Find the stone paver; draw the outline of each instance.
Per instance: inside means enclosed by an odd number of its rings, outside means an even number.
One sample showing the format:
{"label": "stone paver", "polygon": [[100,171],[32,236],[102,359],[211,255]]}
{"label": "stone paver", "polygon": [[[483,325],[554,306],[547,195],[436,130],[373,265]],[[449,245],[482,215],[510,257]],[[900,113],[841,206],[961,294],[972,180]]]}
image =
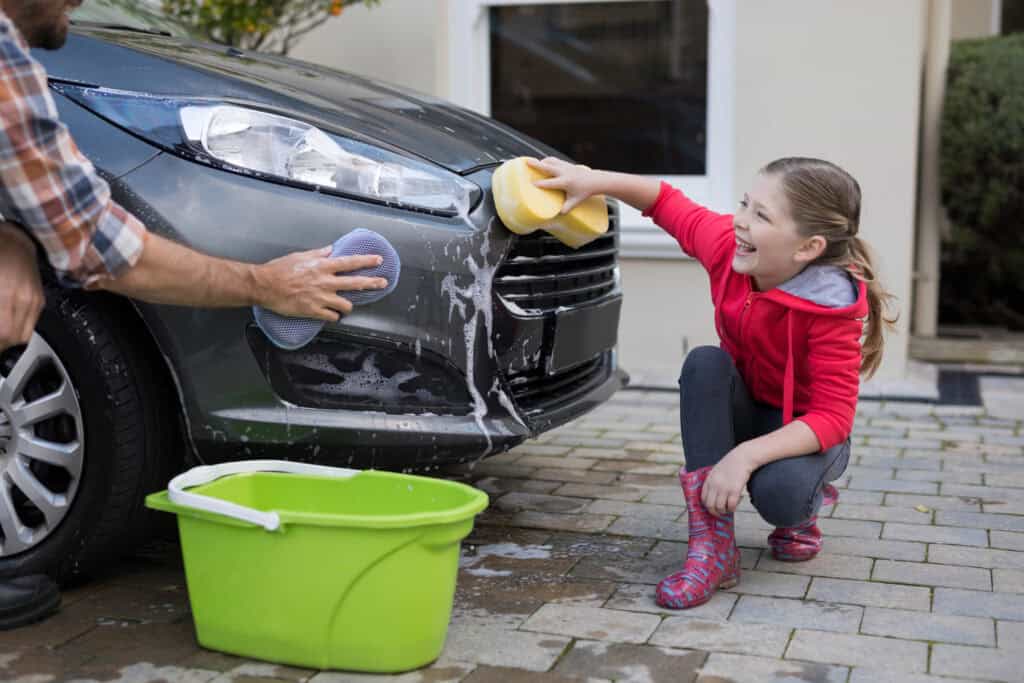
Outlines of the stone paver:
{"label": "stone paver", "polygon": [[456,614],[449,628],[443,658],[449,661],[482,663],[493,666],[507,666],[533,671],[546,671],[552,666],[570,642],[569,638],[518,630],[518,620],[504,623],[500,620],[480,619]]}
{"label": "stone paver", "polygon": [[765,548],[770,526],[744,498],[735,516],[743,573],[740,584],[690,611],[667,610],[654,603],[655,583],[678,568],[686,555],[687,518],[675,474],[682,459],[675,392],[627,391],[580,420],[495,457],[449,468],[446,474],[489,491],[492,501],[463,545],[453,612],[442,657],[426,669],[392,676],[304,670],[261,663],[201,649],[194,638],[178,546],[167,542],[126,561],[106,578],[66,592],[61,613],[46,622],[0,635],[0,680],[24,683],[100,679],[136,683],[256,683],[290,681],[318,683],[495,683],[730,682],[939,683],[1024,680],[1024,414],[997,420],[978,407],[861,400],[855,424],[851,465],[840,481],[840,503],[819,513],[825,549],[805,564],[777,562]]}
{"label": "stone paver", "polygon": [[879,521],[884,522],[900,522],[918,525],[932,524],[932,516],[929,512],[923,513],[913,508],[900,508],[871,505],[856,505],[847,503],[844,495],[833,511],[832,518]]}
{"label": "stone paver", "polygon": [[885,559],[904,560],[920,562],[925,560],[927,547],[924,543],[870,539],[836,537],[824,539],[824,552],[850,556],[859,556]]}
{"label": "stone paver", "polygon": [[1024,622],[1024,595],[936,588],[933,600],[933,612],[944,614],[987,617]]}
{"label": "stone paver", "polygon": [[1019,593],[1024,593],[1024,571],[1020,570],[998,569],[993,569],[993,589],[998,592]]}
{"label": "stone paver", "polygon": [[861,579],[869,579],[873,560],[864,557],[846,556],[829,553],[822,553],[813,559],[805,562],[793,563],[774,560],[767,554],[762,557],[757,566],[758,570],[838,578]]}
{"label": "stone paver", "polygon": [[1006,549],[1018,551],[1024,551],[1024,533],[1019,533],[1004,531],[997,531],[995,530],[990,532],[991,542],[991,546],[994,548]]}
{"label": "stone paver", "polygon": [[857,633],[864,611],[862,607],[829,603],[746,595],[741,597],[729,620],[738,623],[766,623],[782,625],[794,628],[806,628],[827,631]]}
{"label": "stone paver", "polygon": [[882,583],[815,577],[807,594],[809,600],[828,602],[922,611],[926,612],[930,609],[931,593],[929,588],[921,586],[905,586]]}
{"label": "stone paver", "polygon": [[644,643],[658,626],[660,622],[658,616],[614,610],[558,604],[547,604],[531,616],[522,626],[524,630],[583,638],[630,643]]}
{"label": "stone paver", "polygon": [[998,647],[1006,649],[1019,649],[1024,640],[1024,622],[997,621],[996,624]]}
{"label": "stone paver", "polygon": [[928,647],[926,643],[862,635],[852,635],[809,630],[797,630],[786,652],[786,658],[894,671],[923,672],[927,669]]}
{"label": "stone paver", "polygon": [[875,580],[896,583],[987,590],[991,590],[991,574],[987,570],[971,567],[965,567],[883,560],[877,560],[871,577]]}
{"label": "stone paver", "polygon": [[707,652],[658,647],[594,641],[578,641],[562,658],[554,669],[556,673],[577,677],[581,680],[643,681],[653,683],[687,683],[696,680],[699,668],[707,658]]}
{"label": "stone paver", "polygon": [[928,560],[932,562],[953,565],[964,565],[972,567],[1015,569],[1024,569],[1024,553],[997,549],[969,548],[956,546],[932,545],[929,549]]}
{"label": "stone paver", "polygon": [[698,649],[706,651],[781,657],[789,640],[792,629],[774,624],[753,624],[705,621],[683,618],[667,618],[659,627],[649,641],[653,644],[681,648]]}
{"label": "stone paver", "polygon": [[711,653],[701,670],[701,675],[696,683],[796,683],[802,681],[812,681],[816,683],[845,683],[849,670],[845,667],[775,659],[771,658],[719,653]]}
{"label": "stone paver", "polygon": [[936,644],[932,650],[931,668],[932,672],[939,675],[968,677],[1011,682],[1020,681],[1024,664],[1024,655],[1021,651],[995,650],[968,646]]}
{"label": "stone paver", "polygon": [[995,646],[994,623],[993,619],[926,614],[914,611],[868,607],[865,612],[860,631],[864,634],[906,639],[932,641],[961,644]]}
{"label": "stone paver", "polygon": [[739,584],[728,590],[735,593],[779,597],[793,597],[798,598],[804,596],[811,581],[810,577],[764,571],[753,570],[744,572]]}
{"label": "stone paver", "polygon": [[988,543],[988,533],[982,529],[935,526],[924,526],[916,524],[886,523],[882,535],[882,539],[901,540],[986,547]]}

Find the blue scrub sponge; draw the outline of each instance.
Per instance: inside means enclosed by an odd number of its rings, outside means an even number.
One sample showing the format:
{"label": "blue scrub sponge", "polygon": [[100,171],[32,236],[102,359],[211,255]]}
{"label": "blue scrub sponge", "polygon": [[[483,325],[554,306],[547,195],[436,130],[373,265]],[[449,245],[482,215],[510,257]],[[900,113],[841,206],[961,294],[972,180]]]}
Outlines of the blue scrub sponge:
{"label": "blue scrub sponge", "polygon": [[[338,239],[333,245],[331,257],[359,255],[378,255],[383,258],[379,266],[343,273],[348,276],[382,277],[388,281],[387,288],[376,290],[344,291],[338,293],[351,302],[354,306],[370,304],[391,293],[398,284],[401,267],[399,255],[384,237],[373,231],[359,228]],[[317,319],[299,318],[283,316],[255,305],[253,311],[256,323],[271,342],[277,347],[288,350],[295,350],[308,344],[324,328],[325,322]]]}

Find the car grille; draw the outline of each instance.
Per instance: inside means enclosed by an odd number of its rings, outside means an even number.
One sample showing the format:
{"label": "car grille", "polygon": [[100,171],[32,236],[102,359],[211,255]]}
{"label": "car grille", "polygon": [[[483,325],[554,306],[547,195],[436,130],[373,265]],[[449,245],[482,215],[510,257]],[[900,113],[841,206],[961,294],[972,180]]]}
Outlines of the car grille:
{"label": "car grille", "polygon": [[609,375],[611,364],[611,352],[605,352],[586,362],[561,372],[550,375],[544,373],[542,368],[509,375],[507,379],[509,387],[516,405],[528,421],[566,403],[570,403],[580,396],[592,390],[606,380]]}
{"label": "car grille", "polygon": [[541,230],[529,235],[516,237],[508,256],[495,275],[494,289],[506,303],[528,314],[536,315],[554,311],[560,307],[579,305],[599,299],[615,288],[618,233],[618,217],[616,204],[609,202],[609,229],[605,235],[577,249],[566,246],[554,237]]}

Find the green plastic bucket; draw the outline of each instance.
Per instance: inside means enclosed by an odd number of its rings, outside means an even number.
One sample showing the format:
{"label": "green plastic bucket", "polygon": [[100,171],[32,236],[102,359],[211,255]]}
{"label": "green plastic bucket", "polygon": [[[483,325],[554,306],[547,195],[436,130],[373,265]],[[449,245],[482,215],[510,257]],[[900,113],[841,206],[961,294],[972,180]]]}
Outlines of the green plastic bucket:
{"label": "green plastic bucket", "polygon": [[280,461],[249,461],[194,468],[172,480],[167,490],[147,496],[146,506],[177,514],[188,589],[198,641],[204,647],[243,656],[309,668],[391,673],[418,668],[435,660],[442,652],[452,608],[461,540],[471,531],[475,516],[489,504],[487,494],[460,483],[389,472],[347,470]]}

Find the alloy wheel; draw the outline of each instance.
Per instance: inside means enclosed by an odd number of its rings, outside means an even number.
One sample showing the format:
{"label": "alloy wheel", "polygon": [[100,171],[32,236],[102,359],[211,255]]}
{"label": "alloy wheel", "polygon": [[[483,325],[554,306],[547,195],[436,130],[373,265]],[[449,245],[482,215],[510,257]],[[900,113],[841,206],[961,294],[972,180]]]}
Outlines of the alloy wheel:
{"label": "alloy wheel", "polygon": [[84,466],[84,437],[82,413],[77,394],[65,366],[49,344],[37,332],[26,346],[10,349],[0,354],[0,557],[9,557],[32,549],[57,528],[67,515],[78,489]]}

